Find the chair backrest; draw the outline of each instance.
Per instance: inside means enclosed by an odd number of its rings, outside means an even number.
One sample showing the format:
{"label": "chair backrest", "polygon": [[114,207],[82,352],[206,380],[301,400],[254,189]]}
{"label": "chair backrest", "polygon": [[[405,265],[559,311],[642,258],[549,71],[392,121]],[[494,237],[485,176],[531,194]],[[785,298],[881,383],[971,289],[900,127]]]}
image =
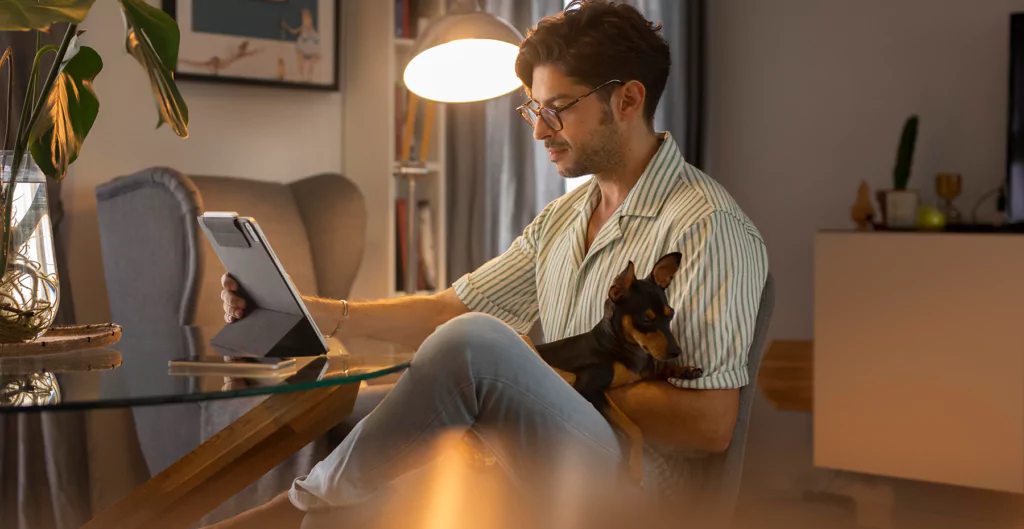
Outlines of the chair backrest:
{"label": "chair backrest", "polygon": [[217,326],[224,325],[219,293],[223,267],[199,229],[195,217],[206,211],[233,211],[256,218],[293,282],[303,294],[342,298],[348,295],[363,254],[366,214],[363,196],[351,182],[338,174],[317,175],[288,184],[221,177],[190,177],[168,168],[151,168],[104,183],[96,189],[102,252],[112,319],[120,323]]}
{"label": "chair backrest", "polygon": [[769,272],[766,279],[759,305],[752,341],[748,352],[747,367],[749,383],[740,390],[738,415],[729,449],[725,452],[720,485],[722,497],[722,509],[731,513],[734,508],[739,489],[745,454],[746,443],[756,387],[757,377],[766,346],[768,332],[774,308],[774,280]]}
{"label": "chair backrest", "polygon": [[[234,211],[242,215],[255,218],[285,269],[300,292],[309,295],[318,295],[317,284],[308,232],[303,222],[297,202],[287,186],[276,182],[266,182],[235,178],[195,176],[190,178],[198,190],[202,203],[202,211]],[[197,256],[201,265],[197,294],[199,301],[196,306],[194,322],[200,325],[221,325],[223,321],[223,310],[220,304],[221,278],[225,270],[209,242],[200,230]]]}
{"label": "chair backrest", "polygon": [[762,290],[752,340],[748,351],[747,368],[749,383],[740,389],[738,414],[729,448],[723,453],[710,456],[699,460],[702,478],[698,486],[700,490],[690,490],[700,497],[690,498],[695,504],[699,504],[703,512],[702,527],[720,527],[728,525],[731,521],[738,496],[745,454],[746,443],[757,377],[766,345],[768,331],[774,307],[775,290],[773,277],[769,272]]}

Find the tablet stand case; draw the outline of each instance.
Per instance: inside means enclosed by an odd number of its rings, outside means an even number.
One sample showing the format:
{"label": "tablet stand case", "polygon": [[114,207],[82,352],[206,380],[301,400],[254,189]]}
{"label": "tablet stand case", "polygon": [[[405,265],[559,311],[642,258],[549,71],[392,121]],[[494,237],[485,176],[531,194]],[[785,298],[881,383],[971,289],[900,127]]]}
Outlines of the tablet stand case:
{"label": "tablet stand case", "polygon": [[305,316],[290,290],[286,281],[272,261],[269,248],[264,248],[252,229],[244,219],[232,218],[202,217],[199,223],[211,242],[216,241],[215,251],[229,272],[239,285],[241,292],[248,302],[245,317],[227,325],[211,339],[211,345],[223,354],[231,356],[262,356],[281,357],[316,356],[327,352],[316,328]]}

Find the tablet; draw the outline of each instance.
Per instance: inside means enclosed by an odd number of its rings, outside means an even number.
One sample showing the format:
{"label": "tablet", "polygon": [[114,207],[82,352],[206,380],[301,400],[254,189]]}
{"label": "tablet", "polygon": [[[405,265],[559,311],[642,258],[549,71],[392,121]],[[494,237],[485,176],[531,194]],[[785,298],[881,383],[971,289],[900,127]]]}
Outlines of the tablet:
{"label": "tablet", "polygon": [[311,316],[300,295],[255,219],[241,216],[234,212],[207,212],[198,217],[199,224],[222,264],[239,285],[241,294],[248,300],[245,317],[225,326],[211,341],[211,345],[228,356],[271,356],[280,357],[315,356],[328,353],[330,347]]}

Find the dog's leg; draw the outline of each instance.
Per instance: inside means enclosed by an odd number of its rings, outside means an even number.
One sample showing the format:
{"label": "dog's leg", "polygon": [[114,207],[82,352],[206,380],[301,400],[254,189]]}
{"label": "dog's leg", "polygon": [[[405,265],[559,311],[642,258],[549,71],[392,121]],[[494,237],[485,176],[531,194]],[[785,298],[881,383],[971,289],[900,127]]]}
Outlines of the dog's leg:
{"label": "dog's leg", "polygon": [[629,440],[628,471],[629,478],[641,487],[644,470],[643,461],[643,436],[638,426],[624,414],[606,393],[605,398],[607,402],[607,406],[603,411],[606,418],[615,426],[622,430]]}

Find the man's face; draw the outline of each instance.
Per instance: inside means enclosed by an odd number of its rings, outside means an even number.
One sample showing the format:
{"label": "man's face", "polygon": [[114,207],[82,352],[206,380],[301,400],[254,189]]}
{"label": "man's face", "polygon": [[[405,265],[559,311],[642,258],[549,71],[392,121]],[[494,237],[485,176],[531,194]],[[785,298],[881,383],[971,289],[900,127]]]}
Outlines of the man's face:
{"label": "man's face", "polygon": [[[600,93],[593,93],[558,115],[562,123],[562,130],[556,131],[542,119],[537,119],[534,129],[534,138],[543,142],[548,152],[550,161],[554,162],[560,175],[569,178],[598,173],[617,167],[621,162],[620,132],[610,105]],[[544,108],[558,109],[590,91],[593,87],[579,84],[552,65],[542,65],[534,69],[531,93],[534,101]]]}

